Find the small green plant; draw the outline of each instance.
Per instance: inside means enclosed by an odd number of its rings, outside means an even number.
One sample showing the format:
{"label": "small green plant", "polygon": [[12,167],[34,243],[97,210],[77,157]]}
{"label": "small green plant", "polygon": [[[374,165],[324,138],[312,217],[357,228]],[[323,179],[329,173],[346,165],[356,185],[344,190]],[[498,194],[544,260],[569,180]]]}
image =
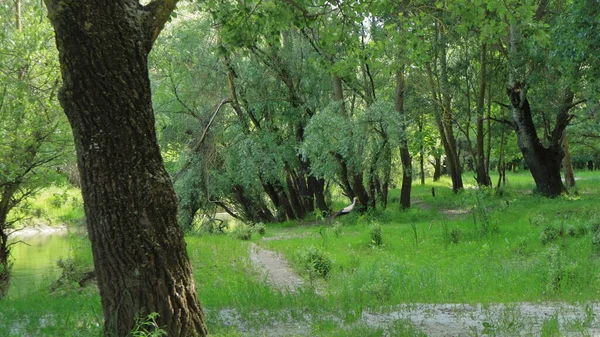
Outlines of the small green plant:
{"label": "small green plant", "polygon": [[333,226],[332,229],[335,237],[338,238],[339,238],[342,232],[342,228],[343,226],[340,222],[336,222]]}
{"label": "small green plant", "polygon": [[540,214],[532,215],[530,213],[529,220],[530,225],[534,226],[535,227],[539,227],[548,223],[548,221],[544,216]]}
{"label": "small green plant", "polygon": [[160,315],[158,313],[154,312],[147,315],[144,319],[140,318],[136,319],[136,323],[134,327],[131,332],[130,336],[135,337],[158,337],[167,336],[167,332],[159,327],[155,319]]}
{"label": "small green plant", "polygon": [[569,261],[562,249],[558,246],[551,246],[546,252],[544,259],[547,263],[546,268],[547,277],[546,280],[546,293],[554,293],[559,292],[562,288],[576,277],[577,267],[577,263]]}
{"label": "small green plant", "polygon": [[562,225],[558,226],[554,225],[546,225],[542,231],[540,235],[540,239],[541,243],[545,245],[554,241],[560,237],[563,237],[565,232],[564,228]]}
{"label": "small green plant", "polygon": [[302,261],[304,268],[308,272],[310,277],[316,276],[325,278],[330,272],[332,267],[332,263],[331,259],[327,255],[327,254],[311,245],[308,250],[303,253],[302,257]]}
{"label": "small green plant", "polygon": [[543,321],[542,326],[541,336],[546,337],[558,337],[562,336],[560,329],[560,326],[557,314],[554,314],[553,316]]}
{"label": "small green plant", "polygon": [[370,234],[371,244],[375,246],[380,246],[383,244],[382,235],[382,229],[380,224],[376,223],[375,222],[372,226],[371,224]]}
{"label": "small green plant", "polygon": [[455,244],[458,244],[462,235],[462,233],[460,229],[458,228],[453,228],[450,232],[450,241]]}
{"label": "small green plant", "polygon": [[414,221],[410,221],[412,222],[410,223],[414,238],[415,242],[415,250],[418,250],[418,233],[417,229],[416,224]]}

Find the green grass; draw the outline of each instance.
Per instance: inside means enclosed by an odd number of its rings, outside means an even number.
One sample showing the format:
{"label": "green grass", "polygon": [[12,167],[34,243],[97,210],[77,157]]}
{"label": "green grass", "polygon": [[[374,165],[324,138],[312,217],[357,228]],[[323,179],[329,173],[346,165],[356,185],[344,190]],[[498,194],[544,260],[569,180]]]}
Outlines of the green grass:
{"label": "green grass", "polygon": [[[250,241],[242,241],[231,235],[189,236],[187,242],[199,293],[210,330],[214,336],[242,336],[235,326],[241,325],[260,336],[264,328],[278,330],[283,325],[301,325],[303,334],[318,336],[419,336],[420,332],[405,321],[396,321],[384,328],[368,327],[360,319],[364,310],[379,311],[393,310],[394,306],[405,303],[496,303],[557,301],[572,303],[588,303],[600,300],[600,259],[593,250],[591,227],[600,217],[600,175],[596,172],[577,172],[577,188],[567,195],[548,200],[533,193],[534,185],[527,171],[509,175],[507,184],[499,194],[495,189],[479,190],[474,188],[472,179],[465,179],[466,189],[455,195],[446,179],[424,185],[414,184],[412,209],[401,211],[398,206],[398,190],[391,191],[388,209],[341,217],[338,224],[321,225],[291,222],[267,225],[267,236],[275,240],[263,240],[254,232]],[[101,312],[98,295],[92,292],[67,292],[63,295],[49,294],[43,288],[27,296],[4,299],[0,304],[0,331],[9,331],[18,325],[26,334],[40,336],[100,336]],[[308,287],[294,294],[283,293],[268,286],[254,270],[249,260],[250,243],[279,252],[289,260],[298,273],[306,278]],[[309,250],[318,250],[332,260],[331,270],[324,279],[307,271],[305,256]],[[543,334],[549,336],[565,329],[551,316],[542,326]],[[381,228],[381,245],[374,244],[373,228]],[[85,257],[83,263],[91,263],[89,247],[82,245]],[[338,198],[335,205],[338,209],[345,204],[344,198]],[[53,317],[50,323],[43,323],[46,317]],[[431,193],[432,186],[436,191],[434,198]]]}

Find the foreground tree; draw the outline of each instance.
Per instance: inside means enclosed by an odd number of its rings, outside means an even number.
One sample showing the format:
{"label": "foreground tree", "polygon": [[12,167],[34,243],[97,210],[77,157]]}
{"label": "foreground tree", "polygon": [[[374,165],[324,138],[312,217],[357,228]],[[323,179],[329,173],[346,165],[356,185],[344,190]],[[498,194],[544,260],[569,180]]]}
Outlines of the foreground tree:
{"label": "foreground tree", "polygon": [[101,1],[92,2],[45,0],[51,22],[54,27],[62,73],[63,83],[59,98],[72,127],[76,147],[89,234],[105,320],[105,333],[110,336],[128,336],[138,316],[154,312],[159,314],[158,323],[171,337],[208,335],[198,298],[182,232],[177,223],[177,201],[157,144],[147,64],[149,53],[155,40],[175,7],[177,0],[156,0],[143,7],[137,0]]}

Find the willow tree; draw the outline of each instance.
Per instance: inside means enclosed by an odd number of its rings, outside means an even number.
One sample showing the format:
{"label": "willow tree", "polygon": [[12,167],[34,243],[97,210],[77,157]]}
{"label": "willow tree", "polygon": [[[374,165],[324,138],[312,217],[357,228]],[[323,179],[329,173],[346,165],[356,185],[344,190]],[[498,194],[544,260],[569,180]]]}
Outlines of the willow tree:
{"label": "willow tree", "polygon": [[88,229],[105,320],[105,333],[110,336],[127,336],[139,316],[154,312],[159,314],[158,323],[171,337],[186,336],[203,336],[208,333],[198,299],[182,231],[176,222],[177,202],[170,179],[165,169],[157,142],[148,71],[148,56],[156,39],[175,7],[177,0],[155,0],[144,6],[136,0],[61,1],[56,0],[45,0],[50,20],[54,28],[63,81],[59,99],[72,128],[77,154]]}

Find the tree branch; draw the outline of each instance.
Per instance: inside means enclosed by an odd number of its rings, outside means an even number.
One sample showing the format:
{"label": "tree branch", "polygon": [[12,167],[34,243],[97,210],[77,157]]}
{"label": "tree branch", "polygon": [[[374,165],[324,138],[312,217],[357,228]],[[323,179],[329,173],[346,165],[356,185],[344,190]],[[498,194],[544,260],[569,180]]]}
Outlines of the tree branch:
{"label": "tree branch", "polygon": [[149,13],[147,27],[149,28],[149,32],[150,46],[152,45],[164,27],[179,0],[155,0],[150,3],[143,8]]}
{"label": "tree branch", "polygon": [[[206,126],[203,131],[202,135],[198,141],[192,149],[192,153],[195,153],[199,151],[212,124],[216,116],[221,109],[224,104],[232,102],[231,98],[226,98],[221,100],[221,101],[217,106]],[[189,167],[192,161],[188,160],[176,174],[175,174],[172,179],[175,183],[181,176]]]}
{"label": "tree branch", "polygon": [[504,124],[509,126],[513,129],[515,129],[515,125],[512,121],[504,119],[498,119],[491,117],[486,117],[488,118],[484,118],[484,120],[490,120]]}

